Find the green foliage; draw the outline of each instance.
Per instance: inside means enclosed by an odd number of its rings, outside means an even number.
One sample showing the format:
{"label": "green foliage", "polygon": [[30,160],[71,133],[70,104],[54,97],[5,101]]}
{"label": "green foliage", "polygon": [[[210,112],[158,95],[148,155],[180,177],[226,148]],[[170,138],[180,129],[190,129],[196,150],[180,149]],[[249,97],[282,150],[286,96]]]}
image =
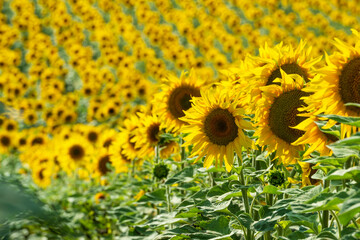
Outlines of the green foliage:
{"label": "green foliage", "polygon": [[[277,165],[266,152],[254,151],[243,155],[242,166],[235,166],[231,172],[227,173],[224,168],[215,168],[203,169],[201,161],[193,165],[193,159],[183,159],[181,163],[165,160],[160,166],[167,166],[169,173],[162,179],[155,178],[153,174],[154,166],[149,162],[145,162],[141,169],[135,168],[132,175],[111,173],[105,177],[105,184],[99,184],[99,181],[84,181],[75,176],[71,178],[61,176],[46,189],[38,189],[29,179],[17,174],[19,165],[15,156],[5,157],[2,161],[0,191],[6,194],[0,200],[0,212],[1,234],[7,238],[38,237],[43,235],[53,240],[60,236],[65,239],[82,237],[91,240],[93,235],[103,239],[123,238],[128,239],[298,239],[359,239],[360,233],[358,222],[360,214],[360,179],[358,136],[354,135],[349,138],[338,141],[330,146],[334,152],[333,156],[315,156],[304,161],[313,164],[312,168],[318,170],[311,178],[321,180],[317,186],[302,186],[286,181],[288,177],[301,182],[302,172],[300,165],[293,165],[290,173],[281,165]],[[271,174],[279,174],[285,181],[276,186],[267,183]],[[12,172],[11,178],[7,172]]]}

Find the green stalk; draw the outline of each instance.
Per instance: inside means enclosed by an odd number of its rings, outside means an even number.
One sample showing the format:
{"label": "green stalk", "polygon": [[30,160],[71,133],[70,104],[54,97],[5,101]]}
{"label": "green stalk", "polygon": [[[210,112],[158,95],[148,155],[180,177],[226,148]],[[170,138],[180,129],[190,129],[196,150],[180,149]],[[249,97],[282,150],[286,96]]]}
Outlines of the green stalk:
{"label": "green stalk", "polygon": [[341,239],[341,225],[339,220],[337,216],[334,211],[330,210],[331,214],[335,220],[336,220],[338,229],[339,239]]}
{"label": "green stalk", "polygon": [[[329,227],[329,224],[328,226],[329,222],[328,223],[329,219],[329,212],[328,210],[324,210],[323,212],[322,221],[322,228],[324,229]],[[324,183],[324,189],[328,188],[330,185],[330,180],[325,180]]]}
{"label": "green stalk", "polygon": [[167,202],[167,207],[168,213],[171,213],[172,211],[171,203],[170,188],[167,184],[166,186],[166,190]]}
{"label": "green stalk", "polygon": [[185,165],[185,162],[184,162],[186,159],[186,151],[185,147],[182,146],[184,142],[183,138],[181,136],[180,138],[180,142],[179,140],[180,148],[181,164],[181,169],[184,169]]}
{"label": "green stalk", "polygon": [[[245,188],[241,188],[242,196],[244,204],[245,212],[249,214],[250,214],[250,208],[248,199],[247,194],[247,189]],[[246,184],[243,172],[243,167],[240,160],[239,156],[236,155],[236,157],[238,161],[239,167],[241,167],[241,169],[239,175],[239,180],[241,184],[241,185],[245,186]],[[246,238],[247,240],[251,240],[253,239],[252,235],[252,231],[249,229],[247,229]]]}

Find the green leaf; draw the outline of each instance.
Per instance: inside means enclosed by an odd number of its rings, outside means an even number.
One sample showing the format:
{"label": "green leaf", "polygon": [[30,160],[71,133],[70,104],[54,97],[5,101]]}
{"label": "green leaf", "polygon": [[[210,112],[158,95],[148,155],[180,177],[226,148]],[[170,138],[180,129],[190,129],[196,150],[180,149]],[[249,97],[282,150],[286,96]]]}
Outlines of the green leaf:
{"label": "green leaf", "polygon": [[347,117],[335,115],[328,115],[320,114],[319,117],[322,117],[330,119],[336,121],[336,122],[345,124],[353,126],[360,127],[360,117]]}
{"label": "green leaf", "polygon": [[271,231],[273,230],[277,221],[280,217],[274,219],[270,216],[263,219],[261,219],[253,224],[253,228],[257,231],[263,231],[261,232]]}
{"label": "green leaf", "polygon": [[142,196],[138,202],[149,202],[157,204],[158,203],[165,202],[166,200],[166,195],[165,197],[166,190],[163,188],[159,189],[158,189],[153,192],[149,193],[147,193],[143,196]]}
{"label": "green leaf", "polygon": [[240,214],[237,218],[238,218],[238,219],[244,227],[249,228],[250,228],[251,224],[254,222],[252,218],[251,218],[249,214],[245,213]]}
{"label": "green leaf", "polygon": [[349,179],[353,179],[358,182],[360,182],[360,167],[358,166],[353,167],[348,169],[337,169],[330,171],[326,177],[323,179],[328,180],[338,180]]}
{"label": "green leaf", "polygon": [[218,232],[224,234],[229,234],[231,231],[229,227],[229,221],[230,221],[228,217],[223,216],[219,216],[209,222],[206,229]]}
{"label": "green leaf", "polygon": [[263,190],[263,193],[271,194],[275,194],[277,195],[282,194],[276,186],[270,185],[266,185]]}
{"label": "green leaf", "polygon": [[332,233],[328,231],[322,231],[318,236],[317,234],[317,239],[331,239],[338,240],[339,238]]}
{"label": "green leaf", "polygon": [[360,191],[357,192],[357,193],[353,195],[344,202],[339,213],[338,217],[340,221],[343,225],[347,225],[350,221],[356,214],[360,212]]}
{"label": "green leaf", "polygon": [[166,181],[165,184],[167,185],[171,185],[178,182],[182,181],[183,182],[188,182],[193,181],[194,169],[192,166],[191,166],[184,168],[184,169],[177,173]]}

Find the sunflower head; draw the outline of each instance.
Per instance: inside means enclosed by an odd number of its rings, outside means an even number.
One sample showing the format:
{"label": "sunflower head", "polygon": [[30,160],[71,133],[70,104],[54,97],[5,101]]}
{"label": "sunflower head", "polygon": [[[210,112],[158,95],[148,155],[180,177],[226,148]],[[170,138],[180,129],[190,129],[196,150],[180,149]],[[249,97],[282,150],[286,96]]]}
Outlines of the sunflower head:
{"label": "sunflower head", "polygon": [[173,130],[178,131],[183,124],[184,126],[184,121],[179,118],[185,116],[184,111],[188,110],[191,106],[190,100],[194,97],[200,97],[200,88],[204,85],[204,81],[197,77],[194,70],[191,70],[190,73],[184,72],[181,75],[179,79],[173,76],[168,76],[164,81],[161,87],[163,91],[155,95],[154,102],[154,106],[156,106],[156,112],[158,112],[160,118],[168,128],[170,130],[175,129]]}
{"label": "sunflower head", "polygon": [[302,98],[308,93],[301,91],[303,86],[303,78],[300,76],[295,74],[289,75],[281,70],[282,78],[278,78],[273,82],[279,82],[281,86],[272,84],[272,85],[261,87],[262,97],[259,102],[258,108],[255,114],[255,120],[258,127],[254,135],[258,137],[257,144],[268,147],[267,150],[270,153],[276,151],[276,158],[280,158],[280,162],[282,162],[286,165],[293,162],[298,157],[298,151],[302,150],[303,146],[292,146],[291,143],[295,141],[304,134],[304,131],[293,128],[297,125],[302,122],[305,118],[297,115],[301,112],[297,109],[304,105]]}
{"label": "sunflower head", "polygon": [[223,158],[225,160],[226,170],[230,171],[233,165],[234,151],[241,157],[242,153],[242,147],[249,148],[252,146],[252,141],[246,136],[245,131],[248,129],[252,129],[252,125],[249,121],[245,120],[244,111],[239,100],[238,96],[229,89],[218,87],[215,89],[201,92],[201,96],[193,99],[193,107],[185,112],[185,117],[180,118],[189,124],[182,128],[183,133],[190,133],[183,139],[187,142],[183,146],[194,144],[191,157],[198,155],[196,161],[205,156],[204,166],[208,168],[215,159],[216,166],[222,165]]}

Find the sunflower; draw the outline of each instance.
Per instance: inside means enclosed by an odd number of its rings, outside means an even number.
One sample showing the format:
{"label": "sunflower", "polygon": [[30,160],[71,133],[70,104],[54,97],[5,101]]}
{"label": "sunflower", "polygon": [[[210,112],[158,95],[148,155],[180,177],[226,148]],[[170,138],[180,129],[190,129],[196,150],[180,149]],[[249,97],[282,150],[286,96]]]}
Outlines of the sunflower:
{"label": "sunflower", "polygon": [[190,101],[192,97],[200,97],[200,88],[206,83],[197,77],[193,68],[190,73],[184,72],[181,75],[179,79],[174,76],[169,76],[165,79],[163,79],[163,83],[161,86],[162,92],[155,95],[154,102],[154,106],[156,106],[156,111],[159,115],[161,121],[162,121],[169,131],[171,130],[178,131],[185,122],[179,118],[185,116],[184,111],[188,110],[192,106]]}
{"label": "sunflower", "polygon": [[332,150],[326,146],[337,141],[338,140],[337,136],[321,131],[319,126],[315,123],[321,120],[315,116],[310,116],[293,128],[304,132],[304,134],[291,144],[294,145],[302,145],[309,144],[309,147],[302,156],[307,157],[314,151],[318,151],[321,156],[328,156],[332,155]]}
{"label": "sunflower", "polygon": [[[249,95],[248,103],[253,107],[251,108],[255,110],[257,101],[261,98],[261,94],[262,92],[261,87],[273,84],[279,85],[281,83],[274,81],[277,78],[281,78],[281,70],[288,74],[298,74],[307,82],[315,76],[313,69],[314,65],[321,60],[321,56],[315,58],[311,58],[311,47],[308,47],[305,51],[306,44],[304,41],[300,41],[299,45],[295,49],[290,45],[285,46],[281,43],[272,48],[265,44],[265,46],[259,49],[259,56],[253,57],[250,56],[251,61],[247,60],[248,64],[248,71],[238,71],[243,73],[239,77],[239,81],[245,83],[245,90]],[[247,84],[250,80],[252,84]]]}
{"label": "sunflower", "polygon": [[118,137],[116,140],[117,143],[114,142],[114,144],[120,144],[122,147],[122,154],[124,154],[128,159],[142,158],[141,152],[141,148],[137,146],[135,140],[134,142],[135,132],[138,131],[138,127],[140,124],[140,119],[134,114],[132,114],[129,118],[124,120],[123,124],[124,124],[123,128],[120,129],[120,134],[119,132]]}
{"label": "sunflower", "polygon": [[71,174],[73,170],[80,168],[88,169],[90,161],[94,151],[93,146],[89,144],[85,137],[84,137],[79,134],[73,133],[68,139],[64,141],[60,150],[59,159],[61,165],[64,170],[69,174]]}
{"label": "sunflower", "polygon": [[149,157],[153,157],[154,155],[154,149],[160,142],[160,134],[163,132],[161,128],[161,123],[157,116],[153,114],[139,113],[138,115],[141,120],[141,124],[138,128],[138,130],[134,136],[132,140],[136,143],[136,147],[140,148],[141,154],[143,156]]}
{"label": "sunflower", "polygon": [[[319,109],[319,113],[332,114],[343,116],[360,116],[360,108],[356,106],[350,106],[345,104],[352,103],[360,104],[360,74],[359,70],[360,66],[360,35],[356,30],[352,30],[353,34],[358,40],[354,46],[352,46],[336,39],[334,44],[339,50],[330,56],[326,55],[326,66],[318,70],[321,78],[316,81],[312,81],[304,90],[313,93],[313,98],[319,101],[312,103]],[[341,124],[341,140],[345,137],[349,137],[352,133],[356,131],[356,128],[348,125]],[[336,123],[333,121],[329,121],[327,128]]]}
{"label": "sunflower", "polygon": [[300,161],[298,162],[302,169],[302,186],[315,185],[319,185],[321,181],[322,180],[314,179],[312,177],[317,171],[317,169],[313,169],[312,167],[318,165],[311,164],[306,162],[302,162]]}
{"label": "sunflower", "polygon": [[115,172],[118,173],[127,172],[128,170],[128,166],[131,164],[132,160],[122,153],[123,151],[122,145],[121,141],[115,141],[114,144],[110,145],[109,152],[109,153],[111,156],[110,160],[115,169]]}
{"label": "sunflower", "polygon": [[201,97],[196,97],[192,99],[192,106],[189,110],[185,111],[185,116],[180,119],[189,124],[182,127],[182,132],[190,134],[184,137],[185,142],[184,146],[194,145],[190,157],[198,156],[195,161],[197,161],[206,155],[204,162],[204,167],[209,168],[212,164],[214,160],[217,167],[222,165],[223,159],[225,159],[225,166],[228,172],[232,169],[234,156],[234,150],[241,158],[242,154],[242,147],[249,148],[252,146],[252,141],[244,133],[244,129],[252,129],[252,124],[248,121],[244,119],[244,109],[239,107],[238,98],[228,89],[219,87],[214,91],[201,91]]}
{"label": "sunflower", "polygon": [[48,153],[41,153],[43,154],[39,154],[35,160],[31,162],[32,176],[35,183],[39,186],[43,188],[45,188],[51,184],[51,181],[53,176],[55,172],[55,167],[54,162],[51,157]]}
{"label": "sunflower", "polygon": [[303,87],[304,82],[302,77],[296,74],[289,75],[281,70],[282,78],[277,78],[274,82],[280,82],[281,86],[274,84],[262,87],[261,86],[262,97],[258,102],[258,106],[254,118],[256,122],[257,129],[253,135],[259,137],[256,143],[262,146],[268,146],[267,150],[269,154],[276,151],[276,158],[286,165],[296,162],[295,159],[299,157],[299,150],[303,150],[303,146],[296,146],[290,145],[300,137],[304,135],[304,132],[300,130],[292,128],[301,122],[306,118],[298,116],[298,108],[305,104],[301,98],[307,94],[301,90]]}
{"label": "sunflower", "polygon": [[112,156],[109,152],[109,151],[105,149],[101,149],[96,155],[93,162],[92,161],[93,172],[93,176],[96,177],[100,177],[105,175],[109,172],[111,172],[111,168],[108,167],[108,164],[112,165],[111,164],[111,160]]}
{"label": "sunflower", "polygon": [[1,130],[0,133],[0,153],[9,153],[13,146],[14,145],[11,133],[10,133],[6,131]]}

